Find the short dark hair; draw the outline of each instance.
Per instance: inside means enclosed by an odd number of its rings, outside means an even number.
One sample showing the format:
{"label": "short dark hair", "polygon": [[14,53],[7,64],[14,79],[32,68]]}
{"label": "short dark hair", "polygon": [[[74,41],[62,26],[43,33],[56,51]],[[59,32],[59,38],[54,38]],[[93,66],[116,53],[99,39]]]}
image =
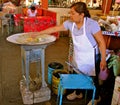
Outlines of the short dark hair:
{"label": "short dark hair", "polygon": [[35,10],[36,9],[35,6],[31,6],[31,10]]}

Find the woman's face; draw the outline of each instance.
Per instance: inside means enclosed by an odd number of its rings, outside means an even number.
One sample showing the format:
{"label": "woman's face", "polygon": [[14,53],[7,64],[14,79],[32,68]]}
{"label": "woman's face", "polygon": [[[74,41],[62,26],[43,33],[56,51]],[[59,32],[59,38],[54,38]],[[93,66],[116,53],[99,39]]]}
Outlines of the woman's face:
{"label": "woman's face", "polygon": [[31,8],[31,12],[34,13],[35,11],[36,10],[32,10]]}
{"label": "woman's face", "polygon": [[70,17],[71,21],[76,22],[80,22],[82,17],[83,18],[84,18],[82,14],[77,13],[74,8],[75,7],[71,8],[70,13]]}

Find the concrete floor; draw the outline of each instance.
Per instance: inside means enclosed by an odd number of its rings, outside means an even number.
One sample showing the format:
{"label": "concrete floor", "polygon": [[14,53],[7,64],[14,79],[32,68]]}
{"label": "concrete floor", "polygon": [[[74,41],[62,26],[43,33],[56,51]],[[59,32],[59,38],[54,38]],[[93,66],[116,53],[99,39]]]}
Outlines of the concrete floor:
{"label": "concrete floor", "polygon": [[[20,46],[6,41],[7,34],[5,31],[4,35],[0,34],[0,105],[23,105],[23,103],[19,87],[19,83],[22,78],[21,71],[21,53]],[[65,62],[67,59],[68,54],[68,50],[69,44],[68,46],[69,41],[69,37],[60,37],[55,43],[51,45],[46,48],[45,59],[45,78],[47,83],[48,78],[48,74],[47,76],[48,70],[48,64],[50,64],[52,62],[58,62],[62,64],[63,64],[65,71],[67,68],[67,64],[66,66]],[[111,86],[110,84],[107,88],[103,88],[103,94],[104,92],[103,98],[104,98],[100,105],[110,105],[111,101],[113,87],[111,87],[108,91],[109,86]],[[74,101],[69,101],[64,98],[63,101],[63,105],[85,105],[84,100],[78,100],[78,99]],[[56,105],[56,95],[52,92],[50,101],[45,102],[41,102],[33,105]],[[31,74],[33,74],[35,73],[34,68],[35,70],[35,66],[33,63],[31,66]],[[110,81],[111,83],[111,78]]]}

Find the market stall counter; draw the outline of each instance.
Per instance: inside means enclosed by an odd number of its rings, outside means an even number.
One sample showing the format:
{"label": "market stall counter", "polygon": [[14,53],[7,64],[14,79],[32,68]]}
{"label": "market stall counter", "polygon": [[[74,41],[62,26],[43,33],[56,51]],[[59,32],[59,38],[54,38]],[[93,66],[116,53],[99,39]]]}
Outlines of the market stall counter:
{"label": "market stall counter", "polygon": [[105,16],[103,16],[107,18],[104,20],[102,19],[98,19],[98,22],[101,28],[102,32],[102,33],[104,36],[104,37],[106,44],[107,49],[112,50],[119,50],[120,48],[120,43],[119,45],[120,41],[120,16],[106,16],[108,17]]}
{"label": "market stall counter", "polygon": [[[20,90],[22,95],[23,103],[26,104],[31,104],[40,102],[44,101],[49,100],[51,96],[51,92],[49,88],[47,87],[47,83],[45,81],[45,50],[47,46],[53,43],[56,39],[56,37],[51,35],[37,35],[40,33],[34,32],[30,32],[28,33],[21,33],[12,35],[7,38],[7,42],[8,41],[12,43],[20,45],[21,49],[21,53],[22,69],[22,75],[23,79],[20,82]],[[32,79],[31,81],[30,68],[30,63],[33,63],[31,62],[36,62],[37,64],[36,77],[40,77],[41,79],[41,83],[39,79],[39,85],[40,87],[33,90],[30,90],[30,86]],[[36,81],[34,81],[31,83],[35,82],[33,85],[35,87],[36,83],[37,84]],[[41,69],[40,68],[41,65]],[[41,72],[39,71],[41,70]]]}
{"label": "market stall counter", "polygon": [[106,44],[107,49],[112,50],[119,50],[120,48],[120,31],[115,32],[103,31],[102,30],[102,35],[103,33],[104,37]]}

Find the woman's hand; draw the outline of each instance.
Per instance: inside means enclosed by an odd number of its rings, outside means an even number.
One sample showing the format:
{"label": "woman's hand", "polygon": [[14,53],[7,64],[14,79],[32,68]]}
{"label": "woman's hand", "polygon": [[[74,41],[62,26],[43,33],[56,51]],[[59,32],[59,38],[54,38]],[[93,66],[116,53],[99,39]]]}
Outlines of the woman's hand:
{"label": "woman's hand", "polygon": [[105,70],[106,68],[106,64],[107,66],[106,60],[101,60],[100,65],[100,70]]}

